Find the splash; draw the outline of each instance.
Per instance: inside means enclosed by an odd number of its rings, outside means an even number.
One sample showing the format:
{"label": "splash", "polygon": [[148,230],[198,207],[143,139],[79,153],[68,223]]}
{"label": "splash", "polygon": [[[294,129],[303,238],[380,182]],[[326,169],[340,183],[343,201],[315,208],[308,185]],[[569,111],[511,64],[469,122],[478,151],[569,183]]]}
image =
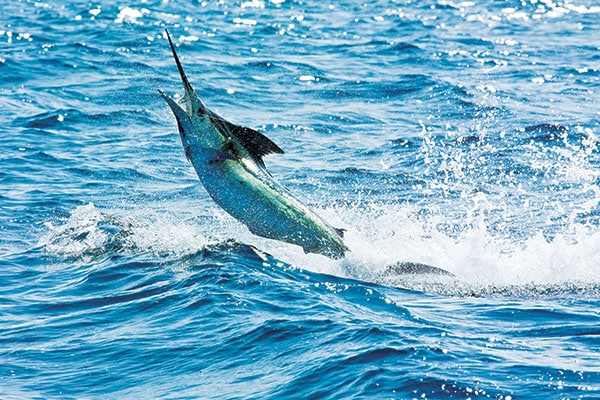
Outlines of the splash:
{"label": "splash", "polygon": [[40,240],[39,245],[44,248],[47,253],[61,257],[72,258],[89,258],[113,253],[126,252],[134,253],[139,252],[151,253],[158,256],[162,255],[181,256],[194,253],[205,247],[215,243],[219,239],[209,237],[207,233],[202,231],[201,226],[195,226],[167,213],[158,213],[150,209],[139,210],[134,212],[122,210],[105,210],[97,208],[94,204],[90,203],[76,208],[67,219],[57,224],[51,223],[46,224],[48,231]]}
{"label": "splash", "polygon": [[[600,228],[574,222],[560,233],[549,237],[540,232],[522,240],[500,235],[488,226],[482,207],[490,206],[485,202],[479,202],[471,213],[471,221],[462,221],[469,227],[462,230],[459,235],[449,234],[446,228],[448,217],[442,212],[431,212],[424,214],[420,206],[407,204],[377,204],[322,208],[318,210],[326,219],[347,228],[346,241],[351,250],[343,261],[335,261],[319,255],[306,254],[296,246],[254,236],[239,223],[217,209],[210,223],[201,223],[172,214],[160,213],[146,209],[135,213],[99,209],[91,203],[77,208],[60,224],[47,223],[48,233],[39,241],[48,254],[69,258],[91,258],[113,253],[149,253],[160,257],[165,256],[183,257],[207,247],[233,239],[256,247],[274,256],[283,263],[315,272],[348,277],[386,285],[430,292],[465,295],[483,295],[493,293],[553,293],[563,289],[570,292],[592,289],[600,291]],[[386,267],[405,261],[422,263],[442,268],[456,276],[397,276],[385,274]]]}
{"label": "splash", "polygon": [[[285,254],[290,263],[321,272],[337,274],[388,285],[440,293],[478,295],[494,294],[532,294],[600,292],[600,228],[597,217],[600,194],[597,182],[600,175],[597,168],[598,142],[592,130],[578,125],[538,124],[523,128],[508,135],[477,127],[478,136],[464,136],[464,132],[451,132],[437,137],[423,125],[422,142],[408,157],[421,163],[416,180],[426,184],[415,188],[415,197],[398,201],[394,195],[399,187],[381,188],[387,195],[377,201],[346,201],[344,207],[324,207],[320,210],[327,221],[347,229],[346,242],[351,250],[344,261],[335,265],[279,250],[276,254]],[[433,277],[385,276],[387,266],[406,261],[428,264],[447,270],[457,278]],[[388,163],[381,176],[403,170],[393,164],[393,157],[387,157]]]}
{"label": "splash", "polygon": [[[428,279],[428,283],[437,285],[441,282],[445,284],[443,292],[465,291],[486,292],[493,286],[499,288],[524,286],[573,285],[579,286],[596,285],[600,284],[600,230],[591,226],[576,223],[561,233],[548,237],[541,232],[522,240],[500,235],[488,226],[482,213],[475,213],[472,221],[465,223],[469,226],[458,235],[449,235],[443,227],[449,222],[443,214],[431,214],[423,217],[416,206],[380,206],[375,210],[347,210],[348,216],[343,219],[356,221],[359,229],[349,229],[348,242],[352,251],[345,262],[347,270],[357,277],[378,277],[386,266],[402,261],[419,262],[436,266],[447,270],[455,275],[457,279]],[[423,280],[391,276],[376,279],[379,283],[412,288],[423,288]]]}
{"label": "splash", "polygon": [[[561,232],[550,237],[541,232],[522,239],[502,235],[489,225],[482,207],[492,205],[482,202],[477,204],[478,209],[471,212],[471,220],[462,222],[466,227],[458,235],[447,233],[448,217],[442,211],[425,213],[421,207],[408,204],[374,204],[351,207],[334,207],[318,209],[325,219],[347,228],[346,242],[351,250],[343,261],[334,261],[319,255],[305,254],[298,247],[260,238],[244,232],[229,232],[237,239],[261,249],[287,264],[315,272],[347,277],[401,288],[452,295],[543,295],[565,293],[600,293],[600,229],[591,225],[574,223]],[[403,276],[386,274],[386,269],[391,265],[407,261],[435,266],[451,272],[456,277],[427,275]]]}
{"label": "splash", "polygon": [[[317,212],[334,225],[347,228],[345,241],[351,250],[343,261],[335,261],[319,255],[305,254],[299,247],[254,236],[241,224],[216,207],[205,209],[201,218],[191,218],[183,213],[158,211],[149,206],[133,212],[115,209],[100,209],[91,203],[77,208],[63,222],[47,224],[48,232],[39,242],[48,253],[63,257],[86,258],[121,252],[136,253],[143,252],[158,256],[184,257],[207,247],[233,240],[253,246],[273,256],[282,263],[311,271],[422,291],[455,295],[522,294],[532,295],[561,293],[600,292],[600,229],[597,224],[576,217],[583,212],[592,213],[600,199],[600,193],[581,170],[590,166],[583,162],[578,169],[571,163],[573,170],[558,174],[571,180],[584,181],[588,196],[573,204],[559,208],[560,199],[546,200],[540,217],[531,225],[536,228],[517,232],[508,228],[530,223],[532,212],[506,199],[506,185],[495,192],[466,192],[455,198],[401,203],[351,202],[344,205],[317,207]],[[397,276],[386,273],[386,268],[400,262],[423,263],[447,270],[456,276]],[[444,175],[429,187],[443,192],[457,183],[465,185],[466,175],[451,179]],[[542,221],[549,220],[548,215],[561,223],[549,231]],[[457,167],[455,174],[463,174],[463,168]],[[497,222],[505,218],[505,225]]]}

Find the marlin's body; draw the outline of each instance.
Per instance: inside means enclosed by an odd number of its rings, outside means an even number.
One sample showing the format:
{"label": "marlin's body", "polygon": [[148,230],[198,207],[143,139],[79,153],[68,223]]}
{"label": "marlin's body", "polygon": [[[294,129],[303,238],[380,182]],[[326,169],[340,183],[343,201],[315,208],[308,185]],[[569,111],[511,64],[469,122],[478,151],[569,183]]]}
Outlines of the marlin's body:
{"label": "marlin's body", "polygon": [[183,108],[173,100],[161,93],[176,117],[183,146],[187,157],[195,169],[203,185],[214,201],[232,216],[246,225],[253,234],[301,246],[305,252],[322,254],[332,258],[342,258],[348,250],[342,240],[342,231],[331,226],[320,217],[291,195],[287,189],[275,182],[262,161],[262,157],[270,153],[284,153],[276,144],[259,132],[230,123],[206,108],[194,91],[185,74],[167,32],[169,40],[184,86]]}

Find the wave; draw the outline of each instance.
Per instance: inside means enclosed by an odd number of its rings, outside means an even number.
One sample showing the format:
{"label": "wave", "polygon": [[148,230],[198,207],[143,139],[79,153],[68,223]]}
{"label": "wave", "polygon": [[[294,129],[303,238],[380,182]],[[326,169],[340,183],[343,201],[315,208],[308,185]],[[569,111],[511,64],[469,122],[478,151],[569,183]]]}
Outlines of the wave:
{"label": "wave", "polygon": [[[312,272],[424,292],[461,296],[548,296],[576,294],[600,295],[600,270],[596,255],[600,252],[600,230],[583,225],[573,226],[573,230],[548,238],[541,233],[521,241],[499,236],[488,229],[483,219],[474,216],[470,226],[455,237],[438,228],[443,224],[443,216],[433,214],[423,217],[413,205],[372,205],[368,208],[338,207],[318,210],[330,221],[347,229],[346,240],[351,250],[343,261],[333,261],[319,255],[305,254],[295,246],[253,236],[232,219],[217,211],[215,216],[201,220],[188,219],[169,213],[143,210],[133,213],[120,210],[101,210],[91,203],[77,208],[61,224],[47,223],[48,233],[38,242],[47,253],[57,257],[89,260],[119,254],[149,254],[169,259],[183,259],[200,254],[210,259],[221,260],[228,257],[243,259],[245,253],[259,255],[270,265],[280,268],[305,269]],[[454,275],[396,273],[389,267],[402,262],[421,263],[441,268]]]}

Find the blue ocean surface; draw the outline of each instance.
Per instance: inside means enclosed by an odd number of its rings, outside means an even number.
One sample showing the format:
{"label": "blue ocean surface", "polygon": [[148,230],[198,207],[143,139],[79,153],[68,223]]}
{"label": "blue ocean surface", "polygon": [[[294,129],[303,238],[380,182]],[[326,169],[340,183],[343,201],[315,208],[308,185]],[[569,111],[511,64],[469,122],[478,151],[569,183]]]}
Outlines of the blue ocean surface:
{"label": "blue ocean surface", "polygon": [[[599,399],[600,387],[600,4],[594,0],[453,1],[449,0],[341,1],[290,0],[114,1],[7,0],[0,7],[0,399]],[[191,82],[206,105],[231,122],[260,130],[286,152],[264,158],[273,177],[334,226],[344,228],[349,252],[342,261],[305,253],[299,247],[255,236],[211,201],[183,152],[175,119],[157,89],[174,98],[183,94],[181,81],[164,33],[170,32]],[[399,262],[419,262],[443,268],[455,276],[403,275],[388,267]]]}

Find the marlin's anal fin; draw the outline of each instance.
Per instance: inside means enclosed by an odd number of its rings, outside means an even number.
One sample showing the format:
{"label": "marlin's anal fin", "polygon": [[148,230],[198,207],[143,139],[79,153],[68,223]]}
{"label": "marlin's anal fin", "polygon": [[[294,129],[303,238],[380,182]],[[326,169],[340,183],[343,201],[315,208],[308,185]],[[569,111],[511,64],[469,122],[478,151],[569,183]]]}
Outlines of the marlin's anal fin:
{"label": "marlin's anal fin", "polygon": [[235,151],[235,147],[233,142],[229,137],[221,146],[221,150],[225,152],[232,153]]}
{"label": "marlin's anal fin", "polygon": [[184,151],[187,161],[191,163],[191,150],[190,146],[184,146]]}
{"label": "marlin's anal fin", "polygon": [[345,234],[346,229],[338,228],[334,228],[335,232],[342,238],[344,237],[344,232]]}

